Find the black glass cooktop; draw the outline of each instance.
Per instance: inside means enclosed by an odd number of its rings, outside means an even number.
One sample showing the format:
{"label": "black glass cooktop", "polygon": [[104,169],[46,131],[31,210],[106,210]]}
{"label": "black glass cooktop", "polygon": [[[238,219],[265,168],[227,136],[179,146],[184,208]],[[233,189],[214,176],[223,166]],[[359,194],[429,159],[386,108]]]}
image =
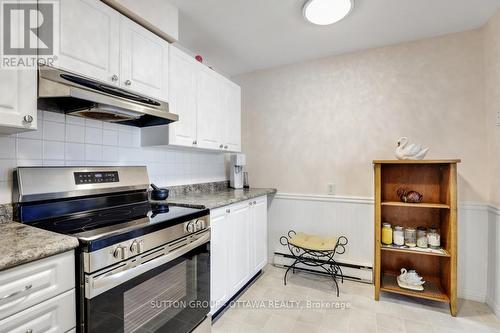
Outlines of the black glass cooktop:
{"label": "black glass cooktop", "polygon": [[167,205],[159,205],[146,202],[142,203],[84,212],[60,217],[31,222],[29,224],[36,227],[55,232],[74,236],[78,238],[81,243],[87,244],[112,237],[114,241],[120,241],[165,228],[169,226],[184,222],[209,214],[208,209],[199,209]]}

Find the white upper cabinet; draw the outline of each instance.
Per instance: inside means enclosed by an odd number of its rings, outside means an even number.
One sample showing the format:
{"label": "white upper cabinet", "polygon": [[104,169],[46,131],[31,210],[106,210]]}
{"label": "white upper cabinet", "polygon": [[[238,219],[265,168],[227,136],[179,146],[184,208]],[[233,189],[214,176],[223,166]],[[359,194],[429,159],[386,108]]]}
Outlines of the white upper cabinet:
{"label": "white upper cabinet", "polygon": [[64,0],[59,2],[60,6],[60,32],[59,43],[56,47],[57,60],[55,66],[111,84],[118,84],[120,72],[119,62],[120,46],[120,14],[100,1],[94,0]]}
{"label": "white upper cabinet", "polygon": [[[138,93],[150,97],[164,101],[168,101],[168,53],[169,43],[141,26],[122,15],[112,8],[98,0],[65,0],[60,2],[60,33],[59,42],[55,51],[58,58],[54,64],[57,67]],[[86,19],[83,24],[82,18]]]}
{"label": "white upper cabinet", "polygon": [[166,126],[142,128],[142,145],[147,146],[171,145],[229,152],[241,152],[241,88],[230,80],[197,61],[192,57],[176,47],[170,47],[169,82],[169,108],[171,112],[179,115],[179,120]]}
{"label": "white upper cabinet", "polygon": [[0,134],[10,134],[37,129],[37,104],[36,99],[37,93],[36,86],[37,80],[36,71],[33,69],[25,69],[13,70],[2,69],[0,72]]}
{"label": "white upper cabinet", "polygon": [[197,120],[198,128],[197,135],[198,147],[209,149],[223,149],[223,144],[221,138],[221,134],[224,132],[225,128],[223,121],[221,110],[219,79],[218,74],[209,68],[200,64],[199,63],[200,70],[198,71],[197,86]]}
{"label": "white upper cabinet", "polygon": [[169,89],[169,111],[179,115],[179,121],[169,124],[169,143],[181,146],[195,146],[197,143],[197,104],[196,100],[197,94],[197,65],[195,59],[175,47],[170,47],[170,64],[169,68],[170,72]]}
{"label": "white upper cabinet", "polygon": [[[12,134],[37,129],[37,71],[33,68],[12,68],[10,69],[0,69],[0,134]],[[12,20],[11,25],[11,34],[14,36],[12,41],[17,40],[19,45],[24,45],[24,34],[20,33],[25,30],[22,27],[22,20]]]}
{"label": "white upper cabinet", "polygon": [[222,111],[226,129],[224,140],[224,149],[230,151],[237,152],[241,151],[241,89],[238,85],[226,79],[224,81],[224,89],[223,89],[225,96]]}
{"label": "white upper cabinet", "polygon": [[149,31],[126,18],[122,16],[121,21],[121,69],[120,86],[126,89],[141,93],[145,95],[159,98],[164,101],[168,101],[168,60],[169,56],[168,43]]}

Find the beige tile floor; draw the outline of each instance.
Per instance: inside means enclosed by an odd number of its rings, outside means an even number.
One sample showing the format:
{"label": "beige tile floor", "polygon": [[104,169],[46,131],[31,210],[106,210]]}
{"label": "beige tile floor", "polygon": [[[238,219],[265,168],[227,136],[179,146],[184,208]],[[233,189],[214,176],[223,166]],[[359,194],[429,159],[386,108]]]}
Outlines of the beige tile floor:
{"label": "beige tile floor", "polygon": [[[451,333],[469,332],[473,333],[500,332],[500,321],[485,304],[460,299],[458,316],[454,318],[450,316],[446,305],[429,301],[416,301],[395,295],[384,294],[379,302],[373,301],[373,286],[355,282],[345,281],[341,288],[341,294],[338,299],[332,287],[332,282],[323,276],[301,273],[289,274],[287,286],[283,285],[283,269],[268,265],[259,279],[244,292],[238,300],[237,306],[229,308],[213,325],[212,333],[233,333],[258,332],[287,333],[348,332]],[[316,308],[307,307],[308,300],[313,302]],[[293,302],[300,302],[300,307],[292,307]],[[331,304],[338,304],[336,308],[332,308]],[[291,308],[282,308],[288,304]],[[337,308],[344,304],[344,309]]]}

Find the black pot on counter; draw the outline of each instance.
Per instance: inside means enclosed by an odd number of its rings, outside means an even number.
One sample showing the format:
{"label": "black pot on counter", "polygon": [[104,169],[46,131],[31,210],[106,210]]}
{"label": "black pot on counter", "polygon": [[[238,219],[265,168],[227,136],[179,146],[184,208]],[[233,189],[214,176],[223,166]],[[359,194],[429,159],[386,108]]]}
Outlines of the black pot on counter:
{"label": "black pot on counter", "polygon": [[154,184],[150,184],[153,189],[150,193],[150,199],[156,201],[162,201],[167,199],[169,195],[169,190],[165,188],[160,188]]}

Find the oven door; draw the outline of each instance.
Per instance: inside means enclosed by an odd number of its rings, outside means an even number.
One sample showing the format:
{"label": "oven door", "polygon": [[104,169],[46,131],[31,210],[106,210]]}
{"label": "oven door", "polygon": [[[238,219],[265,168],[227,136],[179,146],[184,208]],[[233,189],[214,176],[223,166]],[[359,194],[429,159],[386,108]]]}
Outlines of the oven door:
{"label": "oven door", "polygon": [[206,230],[149,251],[97,273],[86,275],[85,280],[85,331],[89,333],[152,333],[156,332],[183,333],[190,332],[205,319],[210,309],[210,256],[209,251],[210,231]]}

